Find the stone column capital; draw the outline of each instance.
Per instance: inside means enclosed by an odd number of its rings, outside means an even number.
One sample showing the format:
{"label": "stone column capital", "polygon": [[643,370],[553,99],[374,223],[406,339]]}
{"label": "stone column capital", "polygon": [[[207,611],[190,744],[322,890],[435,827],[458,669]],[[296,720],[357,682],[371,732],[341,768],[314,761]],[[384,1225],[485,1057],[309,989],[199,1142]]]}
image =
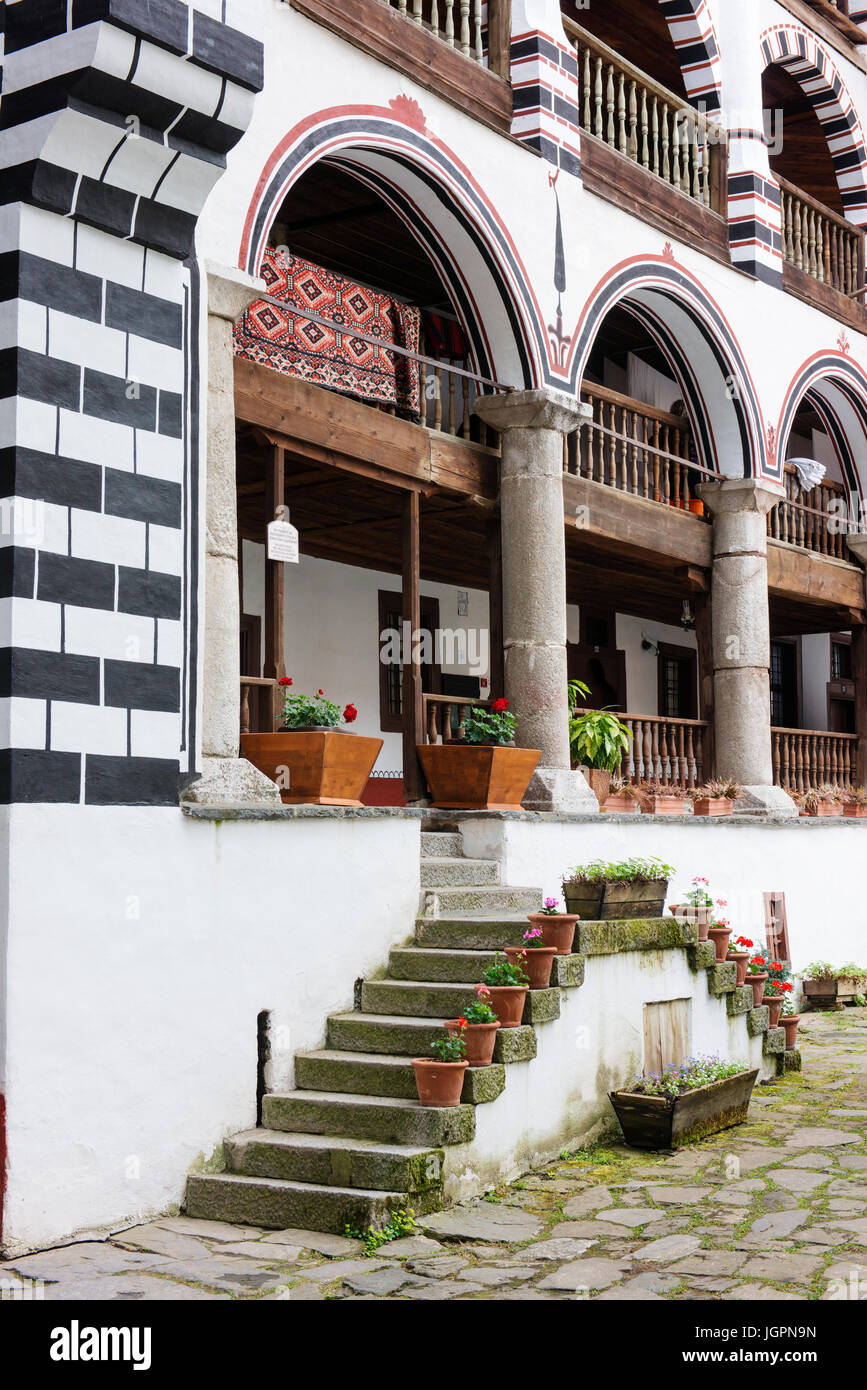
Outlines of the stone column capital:
{"label": "stone column capital", "polygon": [[867,567],[867,533],[859,532],[852,532],[847,535],[847,542],[848,548],[854,558]]}
{"label": "stone column capital", "polygon": [[731,477],[704,483],[698,490],[702,500],[714,516],[732,515],[738,513],[749,513],[765,516],[781,501],[785,499],[785,491],[782,485],[766,479]]}
{"label": "stone column capital", "polygon": [[578,428],[582,421],[591,417],[592,409],[567,392],[548,388],[514,391],[502,394],[478,396],[473,412],[487,424],[501,433],[514,429],[549,430],[567,434]]}
{"label": "stone column capital", "polygon": [[267,291],[264,281],[236,267],[229,267],[207,259],[204,264],[207,279],[208,291],[207,307],[209,315],[236,323],[249,305]]}

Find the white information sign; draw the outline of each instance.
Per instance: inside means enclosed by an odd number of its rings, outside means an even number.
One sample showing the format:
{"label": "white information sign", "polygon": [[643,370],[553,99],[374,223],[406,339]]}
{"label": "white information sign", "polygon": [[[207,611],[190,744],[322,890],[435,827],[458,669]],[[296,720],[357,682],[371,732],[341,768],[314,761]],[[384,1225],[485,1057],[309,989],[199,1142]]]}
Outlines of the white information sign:
{"label": "white information sign", "polygon": [[279,520],[274,520],[267,525],[267,559],[272,560],[293,563],[299,563],[299,534],[296,528],[288,522]]}

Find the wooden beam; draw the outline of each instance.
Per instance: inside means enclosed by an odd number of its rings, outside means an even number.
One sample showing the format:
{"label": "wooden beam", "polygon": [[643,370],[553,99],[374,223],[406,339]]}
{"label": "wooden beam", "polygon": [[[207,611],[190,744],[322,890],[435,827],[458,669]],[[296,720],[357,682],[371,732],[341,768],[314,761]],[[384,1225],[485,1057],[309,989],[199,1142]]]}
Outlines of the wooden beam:
{"label": "wooden beam", "polygon": [[[704,744],[704,780],[715,777],[714,683],[712,645],[712,611],[710,595],[706,592],[695,593],[693,601],[696,615],[696,628],[698,676],[699,718],[707,722]],[[722,774],[727,775],[723,768]]]}
{"label": "wooden beam", "polygon": [[496,520],[486,523],[488,564],[490,668],[490,696],[492,700],[504,696],[504,649],[502,571],[502,542],[500,521]]}
{"label": "wooden beam", "polygon": [[[404,788],[407,804],[419,803],[424,795],[425,785],[416,749],[423,739],[423,708],[421,670],[419,664],[411,659],[411,653],[402,650],[403,774]],[[413,634],[420,630],[420,504],[418,494],[413,492],[405,494],[403,507],[402,558],[402,620]]]}
{"label": "wooden beam", "polygon": [[706,522],[684,511],[623,492],[606,485],[565,473],[563,481],[567,545],[567,556],[577,528],[583,548],[588,538],[597,537],[611,542],[610,551],[614,561],[630,557],[659,570],[661,559],[669,561],[670,568],[709,569],[711,562],[712,528]]}
{"label": "wooden beam", "polygon": [[768,541],[768,584],[771,595],[789,598],[804,606],[826,606],[853,610],[863,615],[865,610],[864,573],[859,567],[773,540]]}
{"label": "wooden beam", "polygon": [[[263,676],[278,679],[285,675],[285,597],[284,562],[265,559],[265,631]],[[273,446],[266,466],[265,525],[282,514],[284,503],[284,454],[281,447]],[[277,692],[275,690],[273,716],[276,720],[278,712]]]}

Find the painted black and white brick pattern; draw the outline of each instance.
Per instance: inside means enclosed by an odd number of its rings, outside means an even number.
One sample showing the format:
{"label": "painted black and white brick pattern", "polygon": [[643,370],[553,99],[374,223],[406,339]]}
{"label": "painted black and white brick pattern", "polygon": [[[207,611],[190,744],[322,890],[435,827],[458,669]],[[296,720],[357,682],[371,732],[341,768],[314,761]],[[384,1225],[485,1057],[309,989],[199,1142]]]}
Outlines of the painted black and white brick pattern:
{"label": "painted black and white brick pattern", "polygon": [[5,496],[0,577],[0,800],[144,804],[176,803],[178,782],[195,768],[196,662],[199,438],[198,271],[191,257],[196,216],[250,116],[253,93],[261,83],[261,46],[212,15],[169,0],[146,6],[123,0],[64,0],[63,5],[7,5],[0,139],[0,161],[8,169],[0,215],[0,496]]}

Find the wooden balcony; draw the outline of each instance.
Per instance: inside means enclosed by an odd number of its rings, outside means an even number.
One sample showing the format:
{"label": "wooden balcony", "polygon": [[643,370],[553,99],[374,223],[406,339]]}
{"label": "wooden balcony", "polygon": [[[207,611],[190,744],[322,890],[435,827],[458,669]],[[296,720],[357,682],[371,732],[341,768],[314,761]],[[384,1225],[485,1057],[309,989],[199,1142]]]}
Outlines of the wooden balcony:
{"label": "wooden balcony", "polygon": [[512,116],[512,93],[509,78],[509,51],[511,24],[511,0],[488,0],[485,26],[482,0],[340,0],[288,0],[293,8],[312,18],[353,44],[502,133],[509,133]]}
{"label": "wooden balcony", "polygon": [[628,727],[632,735],[630,748],[621,765],[621,775],[635,786],[643,781],[658,781],[690,789],[703,784],[714,772],[705,755],[709,740],[709,726],[706,721],[641,715],[623,713],[618,716]]}
{"label": "wooden balcony", "polygon": [[774,781],[776,785],[793,789],[800,792],[826,784],[849,786],[861,781],[862,775],[857,765],[859,735],[802,729],[772,728]]}
{"label": "wooden balcony", "polygon": [[730,260],[726,217],[727,193],[727,134],[686,101],[633,65],[565,15],[562,23],[575,48],[578,68],[578,102],[582,131],[582,179],[585,187],[655,226],[699,245],[701,250],[728,264]]}
{"label": "wooden balcony", "polygon": [[[805,494],[801,492],[795,467],[786,464],[785,471],[786,500],[779,503],[768,515],[768,535],[773,539],[825,556],[844,561],[849,560],[846,538],[846,499],[844,487],[835,481],[824,481]],[[809,502],[801,501],[804,497],[810,498]]]}
{"label": "wooden balcony", "polygon": [[490,702],[479,699],[458,698],[429,693],[424,693],[422,698],[423,704],[423,719],[422,723],[424,743],[435,744],[442,742],[465,742],[464,721],[467,713],[471,708],[485,705]]}
{"label": "wooden balcony", "polygon": [[854,297],[865,283],[865,244],[863,231],[825,205],[784,179],[779,177],[781,196],[781,224],[784,288],[805,301],[863,332],[865,312],[862,300]]}

